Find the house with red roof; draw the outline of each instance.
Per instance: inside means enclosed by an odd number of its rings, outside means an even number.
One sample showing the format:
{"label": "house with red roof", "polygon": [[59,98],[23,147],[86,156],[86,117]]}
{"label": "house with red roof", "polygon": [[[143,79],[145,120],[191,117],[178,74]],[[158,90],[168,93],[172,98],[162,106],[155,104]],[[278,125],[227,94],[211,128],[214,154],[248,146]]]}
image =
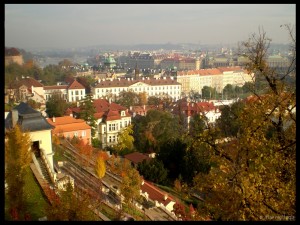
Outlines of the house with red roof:
{"label": "house with red roof", "polygon": [[48,86],[44,86],[44,91],[45,99],[47,100],[54,94],[58,94],[64,99],[68,102],[76,102],[81,100],[85,98],[86,96],[86,91],[85,87],[81,84],[75,79],[69,79],[67,83],[68,84],[61,84]]}
{"label": "house with red roof", "polygon": [[47,122],[51,125],[54,126],[54,130],[53,128],[52,133],[54,135],[62,136],[66,138],[70,138],[76,137],[81,138],[84,142],[86,144],[91,144],[91,128],[84,120],[80,119],[73,118],[72,116],[62,116],[64,117],[59,117],[47,118]]}
{"label": "house with red roof", "polygon": [[26,76],[28,77],[22,77],[22,79],[18,80],[18,79],[11,83],[8,88],[7,91],[8,94],[10,99],[13,99],[17,101],[26,101],[30,99],[40,103],[45,104],[44,91],[44,85],[42,84],[38,81],[31,77]]}
{"label": "house with red roof", "polygon": [[131,153],[124,155],[124,159],[125,158],[130,161],[132,166],[136,168],[137,168],[138,164],[144,161],[145,160],[149,161],[150,160],[155,157],[155,153],[149,154],[137,152],[132,152],[134,153]]}
{"label": "house with red roof", "polygon": [[188,99],[181,99],[176,102],[173,106],[171,110],[174,114],[183,116],[184,118],[185,125],[187,130],[189,130],[191,120],[194,115],[201,115],[206,117],[207,119],[207,125],[215,123],[217,119],[221,116],[221,113],[218,107],[215,106],[213,102],[192,102]]}
{"label": "house with red roof", "polygon": [[[102,143],[102,148],[113,145],[117,144],[118,140],[118,136],[122,129],[129,126],[131,123],[131,116],[128,111],[128,109],[118,104],[114,103],[110,103],[105,99],[94,99],[93,104],[96,110],[94,116],[96,119],[97,128],[95,133],[95,137],[99,139]],[[74,108],[70,108],[66,110],[67,115],[76,116],[80,111],[79,106]]]}
{"label": "house with red roof", "polygon": [[141,185],[140,194],[148,200],[149,200],[153,201],[156,207],[159,207],[164,210],[174,215],[174,216],[176,215],[172,212],[174,204],[176,203],[172,197],[167,193],[163,191],[149,182],[143,180]]}

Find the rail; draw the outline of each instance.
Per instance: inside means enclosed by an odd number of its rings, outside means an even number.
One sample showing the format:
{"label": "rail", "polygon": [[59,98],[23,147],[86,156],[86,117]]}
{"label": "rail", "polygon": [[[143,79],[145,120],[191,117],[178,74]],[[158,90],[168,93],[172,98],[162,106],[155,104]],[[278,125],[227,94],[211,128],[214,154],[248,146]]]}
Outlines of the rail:
{"label": "rail", "polygon": [[52,165],[49,161],[49,160],[44,150],[45,149],[40,149],[41,155],[41,157],[46,166],[47,172],[49,173],[50,177],[51,180],[54,185],[57,179],[57,175],[53,169],[51,165]]}

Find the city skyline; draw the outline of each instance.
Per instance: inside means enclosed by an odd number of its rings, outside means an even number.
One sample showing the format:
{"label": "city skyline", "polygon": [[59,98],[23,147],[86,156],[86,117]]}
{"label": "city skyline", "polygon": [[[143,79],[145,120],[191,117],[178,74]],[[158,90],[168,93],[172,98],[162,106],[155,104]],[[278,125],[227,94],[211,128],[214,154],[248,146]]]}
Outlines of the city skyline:
{"label": "city skyline", "polygon": [[172,4],[118,4],[114,5],[104,4],[15,4],[5,4],[5,46],[27,49],[32,48],[73,48],[97,45],[121,45],[177,43],[212,44],[231,44],[246,40],[254,33],[258,33],[258,28],[263,28],[267,35],[272,39],[272,43],[289,43],[288,34],[281,25],[288,24],[295,26],[296,14],[295,4]]}

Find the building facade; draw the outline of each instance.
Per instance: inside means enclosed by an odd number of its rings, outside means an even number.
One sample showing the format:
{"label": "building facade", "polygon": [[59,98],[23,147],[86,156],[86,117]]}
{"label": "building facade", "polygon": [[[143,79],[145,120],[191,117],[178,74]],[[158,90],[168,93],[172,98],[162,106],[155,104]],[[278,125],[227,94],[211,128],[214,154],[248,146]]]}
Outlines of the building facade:
{"label": "building facade", "polygon": [[147,97],[152,96],[160,97],[164,97],[167,95],[175,101],[181,98],[181,85],[172,78],[168,78],[164,77],[164,78],[153,79],[147,78],[137,79],[129,78],[125,79],[117,78],[119,79],[103,80],[99,80],[97,85],[91,89],[94,97],[94,99],[109,97],[115,97],[119,96],[120,92],[124,91],[129,92],[127,91],[132,91],[136,93],[141,93],[145,92],[147,95]]}
{"label": "building facade", "polygon": [[243,86],[247,82],[254,82],[254,74],[250,74],[245,70],[240,67],[221,67],[219,68],[184,71],[177,72],[177,82],[182,84],[182,92],[187,96],[191,90],[196,92],[201,93],[204,86],[208,86],[216,89],[217,93],[221,93],[224,88],[228,83],[234,86]]}

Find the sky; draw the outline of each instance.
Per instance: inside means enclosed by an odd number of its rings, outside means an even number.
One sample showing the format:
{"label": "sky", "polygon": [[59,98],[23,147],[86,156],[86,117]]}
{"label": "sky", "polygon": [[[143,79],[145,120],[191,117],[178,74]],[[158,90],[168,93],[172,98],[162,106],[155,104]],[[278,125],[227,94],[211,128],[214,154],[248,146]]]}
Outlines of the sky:
{"label": "sky", "polygon": [[180,43],[209,44],[234,44],[246,40],[254,33],[258,33],[259,28],[263,28],[267,35],[272,39],[272,43],[289,43],[288,32],[279,25],[286,24],[296,25],[296,4],[5,4],[5,46],[21,48],[70,48],[85,47],[97,45],[120,45]]}

